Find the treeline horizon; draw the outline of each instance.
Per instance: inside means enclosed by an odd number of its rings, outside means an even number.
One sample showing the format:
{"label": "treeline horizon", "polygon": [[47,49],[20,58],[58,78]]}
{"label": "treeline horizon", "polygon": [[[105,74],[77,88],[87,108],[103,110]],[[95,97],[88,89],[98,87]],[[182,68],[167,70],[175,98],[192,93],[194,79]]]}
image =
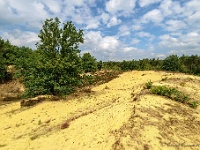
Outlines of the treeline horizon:
{"label": "treeline horizon", "polygon": [[[88,72],[95,72],[102,69],[107,70],[123,71],[140,70],[158,70],[180,72],[197,75],[200,75],[200,56],[196,55],[187,56],[183,55],[181,56],[171,55],[162,60],[153,58],[152,59],[146,58],[140,60],[108,61],[97,61],[97,59],[89,53],[86,53],[80,56],[79,44],[84,42],[83,35],[83,30],[77,30],[73,23],[70,21],[60,26],[61,21],[57,18],[50,18],[44,22],[39,34],[40,41],[36,45],[37,49],[35,50],[24,46],[20,47],[13,45],[7,40],[5,40],[0,37],[0,83],[3,83],[13,78],[20,78],[22,83],[25,85],[26,89],[25,94],[27,97],[31,97],[42,94],[63,95],[67,95],[73,92],[77,86],[83,86],[86,82],[91,81],[91,77],[86,76],[82,77],[81,75]],[[8,70],[8,66],[13,65],[16,71],[13,76]]]}
{"label": "treeline horizon", "polygon": [[[170,55],[163,59],[155,58],[146,58],[137,60],[133,60],[111,61],[97,61],[97,59],[89,53],[84,53],[83,56],[79,56],[84,60],[82,61],[90,61],[89,58],[92,61],[83,67],[86,73],[87,72],[92,72],[103,69],[109,69],[126,71],[137,70],[155,70],[172,71],[185,73],[197,75],[200,75],[200,56],[198,55],[184,55],[180,56],[176,55]],[[3,61],[6,66],[18,64],[19,60],[24,60],[34,54],[38,52],[38,50],[32,49],[29,47],[24,46],[18,47],[20,46],[13,45],[7,40],[5,40],[0,37],[0,48],[1,56],[0,54],[1,63],[2,65]]]}

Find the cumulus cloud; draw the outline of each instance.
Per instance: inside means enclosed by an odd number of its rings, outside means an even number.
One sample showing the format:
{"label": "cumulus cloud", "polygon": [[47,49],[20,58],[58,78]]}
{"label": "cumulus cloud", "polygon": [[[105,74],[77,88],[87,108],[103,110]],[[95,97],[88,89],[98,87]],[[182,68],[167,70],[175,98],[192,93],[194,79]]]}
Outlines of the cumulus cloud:
{"label": "cumulus cloud", "polygon": [[106,24],[107,24],[110,18],[110,15],[108,14],[103,12],[100,17],[103,23]]}
{"label": "cumulus cloud", "polygon": [[147,32],[145,32],[141,31],[143,32],[138,32],[137,35],[138,37],[143,38],[148,38],[149,41],[152,41],[155,37],[155,36]]}
{"label": "cumulus cloud", "polygon": [[135,7],[136,1],[137,0],[126,0],[126,2],[123,1],[125,0],[111,0],[107,2],[106,5],[106,9],[110,14],[114,15],[119,14],[124,16],[129,15],[132,13],[133,13]]}
{"label": "cumulus cloud", "polygon": [[10,32],[6,32],[0,33],[3,35],[4,39],[8,39],[13,45],[21,46],[25,46],[30,47],[34,49],[35,49],[35,45],[39,40],[38,35],[36,33],[27,31],[13,30],[15,31]]}
{"label": "cumulus cloud", "polygon": [[181,5],[179,1],[167,0],[163,0],[160,5],[159,8],[164,17],[170,17],[175,19],[176,18],[181,17],[179,16],[183,15],[184,11],[185,11],[183,6],[182,8]]}
{"label": "cumulus cloud", "polygon": [[131,29],[135,31],[140,30],[142,30],[142,25],[140,24],[135,24],[131,26]]}
{"label": "cumulus cloud", "polygon": [[120,26],[118,30],[119,30],[118,34],[120,35],[118,36],[126,36],[130,35],[131,31],[129,27],[127,25],[124,25]]}
{"label": "cumulus cloud", "polygon": [[123,50],[125,52],[131,52],[138,51],[138,49],[134,47],[124,47]]}
{"label": "cumulus cloud", "polygon": [[196,32],[190,32],[185,34],[181,34],[178,36],[174,36],[167,34],[161,36],[158,38],[162,41],[159,42],[159,47],[162,48],[167,49],[172,51],[170,52],[175,52],[175,50],[177,55],[179,51],[182,55],[184,51],[186,55],[187,54],[189,54],[192,50],[193,52],[196,51],[196,53],[199,49],[200,43],[200,34]]}
{"label": "cumulus cloud", "polygon": [[176,31],[182,29],[183,29],[187,26],[186,25],[183,21],[177,20],[170,20],[166,22],[166,28],[165,29],[169,31]]}
{"label": "cumulus cloud", "polygon": [[157,23],[161,23],[159,22],[163,21],[164,18],[163,17],[160,11],[161,10],[155,9],[153,10],[152,10],[148,12],[142,17],[142,21],[140,22],[145,23],[152,22]]}
{"label": "cumulus cloud", "polygon": [[152,35],[150,33],[146,32],[139,32],[137,35],[140,37],[151,37]]}
{"label": "cumulus cloud", "polygon": [[85,34],[84,39],[85,37],[85,41],[84,46],[88,47],[91,51],[93,49],[97,51],[103,51],[101,50],[106,51],[113,52],[117,49],[119,45],[119,41],[118,41],[117,37],[113,36],[103,36],[100,31],[89,31],[89,32]]}
{"label": "cumulus cloud", "polygon": [[152,4],[160,2],[162,0],[139,0],[139,3],[141,7],[144,7],[149,5]]}
{"label": "cumulus cloud", "polygon": [[5,24],[5,25],[16,24],[26,24],[28,21],[30,24],[31,26],[31,22],[38,22],[48,17],[48,13],[45,10],[45,5],[40,2],[34,1],[30,1],[22,0],[17,2],[14,0],[9,0],[5,2],[2,2],[1,0],[0,7],[0,25]]}
{"label": "cumulus cloud", "polygon": [[84,38],[85,40],[84,44],[81,45],[82,53],[87,52],[89,52],[98,59],[103,60],[110,59],[108,60],[114,59],[114,56],[116,52],[119,48],[120,43],[117,37],[113,36],[103,36],[101,32],[99,31],[90,31],[86,33],[85,34]]}
{"label": "cumulus cloud", "polygon": [[200,5],[199,0],[180,0],[182,1],[174,0],[106,0],[97,1],[99,0],[51,0],[21,0],[16,2],[16,0],[0,0],[0,35],[5,39],[9,39],[11,43],[20,46],[27,46],[35,48],[35,43],[39,40],[37,36],[39,29],[41,29],[43,21],[48,18],[60,17],[61,22],[72,21],[77,28],[84,29],[84,33],[85,43],[81,45],[81,49],[86,52],[87,51],[93,53],[97,58],[106,60],[117,59],[141,58],[154,56],[155,57],[167,56],[169,51],[176,54],[184,52],[186,55],[191,53],[200,54],[199,48],[200,46]]}
{"label": "cumulus cloud", "polygon": [[133,44],[137,44],[141,41],[139,39],[133,38],[131,42],[131,44],[135,45]]}
{"label": "cumulus cloud", "polygon": [[115,26],[121,23],[122,21],[115,16],[114,16],[111,18],[110,19],[107,25],[108,28],[114,26]]}
{"label": "cumulus cloud", "polygon": [[197,12],[199,12],[200,5],[199,0],[191,0],[187,2],[186,2],[183,7],[183,16],[190,16],[196,13]]}

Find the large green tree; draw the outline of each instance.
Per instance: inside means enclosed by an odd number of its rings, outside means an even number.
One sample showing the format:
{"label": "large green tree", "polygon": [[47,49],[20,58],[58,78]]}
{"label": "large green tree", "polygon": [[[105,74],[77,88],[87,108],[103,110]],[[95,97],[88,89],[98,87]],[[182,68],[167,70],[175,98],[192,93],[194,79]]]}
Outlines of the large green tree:
{"label": "large green tree", "polygon": [[79,56],[80,51],[78,48],[80,43],[83,43],[83,30],[77,30],[72,22],[67,22],[62,25],[58,18],[52,19],[46,19],[40,32],[38,36],[41,40],[36,45],[37,49],[24,66],[20,71],[26,88],[26,94],[29,96],[33,96],[42,94],[65,95],[71,93],[77,85],[81,84],[80,76],[81,72],[81,60]]}

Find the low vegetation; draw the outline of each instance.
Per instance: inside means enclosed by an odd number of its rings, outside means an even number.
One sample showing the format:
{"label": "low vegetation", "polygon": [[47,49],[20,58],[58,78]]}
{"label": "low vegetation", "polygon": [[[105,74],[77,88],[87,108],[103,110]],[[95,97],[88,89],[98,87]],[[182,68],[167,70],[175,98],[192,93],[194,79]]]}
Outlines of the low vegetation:
{"label": "low vegetation", "polygon": [[159,96],[164,96],[171,99],[181,103],[186,104],[191,107],[196,109],[199,104],[199,102],[195,101],[191,101],[191,98],[189,96],[182,92],[176,89],[176,88],[164,86],[153,86],[153,83],[150,81],[146,83],[146,89],[149,89],[152,94],[161,95]]}

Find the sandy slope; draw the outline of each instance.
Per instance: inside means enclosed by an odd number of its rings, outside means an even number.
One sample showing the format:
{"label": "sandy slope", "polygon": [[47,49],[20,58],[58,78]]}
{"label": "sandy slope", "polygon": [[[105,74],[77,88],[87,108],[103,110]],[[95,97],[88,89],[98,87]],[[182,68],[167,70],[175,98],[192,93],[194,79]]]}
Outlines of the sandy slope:
{"label": "sandy slope", "polygon": [[[141,150],[172,149],[200,149],[200,107],[193,109],[187,106],[165,98],[149,94],[141,93],[145,83],[151,80],[156,84],[166,84],[177,88],[191,95],[193,99],[200,100],[200,77],[196,77],[187,75],[161,72],[147,71],[134,71],[123,73],[120,77],[100,86],[93,88],[94,94],[88,94],[87,96],[76,98],[66,101],[59,101],[55,102],[47,101],[30,108],[20,108],[19,102],[0,106],[0,149],[11,150],[27,150],[31,149],[38,150],[79,150],[89,149],[93,150],[128,149],[132,150],[136,149]],[[66,129],[60,129],[67,120],[69,125]],[[164,78],[166,81],[160,81]]]}

